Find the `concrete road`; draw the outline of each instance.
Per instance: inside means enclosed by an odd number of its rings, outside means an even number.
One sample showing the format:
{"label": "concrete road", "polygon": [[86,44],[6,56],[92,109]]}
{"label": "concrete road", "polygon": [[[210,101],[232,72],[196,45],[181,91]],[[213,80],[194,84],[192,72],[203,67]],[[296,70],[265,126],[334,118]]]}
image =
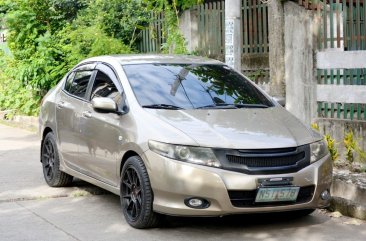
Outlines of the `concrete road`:
{"label": "concrete road", "polygon": [[146,230],[137,230],[130,227],[125,221],[121,213],[118,197],[77,179],[72,187],[66,188],[50,188],[44,183],[39,158],[39,140],[35,134],[27,131],[0,125],[0,241],[9,240],[13,241],[24,240],[51,241],[66,240],[145,240],[259,240],[274,241],[297,240],[366,240],[366,223],[359,220],[342,217],[337,217],[333,214],[320,210],[307,217],[295,219],[287,216],[269,215],[244,215],[219,218],[183,218],[171,217],[167,218],[161,228]]}

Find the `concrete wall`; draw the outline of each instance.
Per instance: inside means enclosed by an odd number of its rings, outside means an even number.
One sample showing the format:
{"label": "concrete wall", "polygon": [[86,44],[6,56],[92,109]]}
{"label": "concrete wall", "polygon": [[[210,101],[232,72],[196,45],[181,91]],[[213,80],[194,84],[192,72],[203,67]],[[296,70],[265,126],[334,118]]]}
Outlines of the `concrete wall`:
{"label": "concrete wall", "polygon": [[313,121],[319,125],[320,131],[323,134],[330,134],[330,136],[336,140],[338,148],[339,154],[344,158],[345,148],[343,142],[345,134],[346,133],[352,130],[354,135],[354,139],[358,142],[359,146],[362,150],[366,150],[366,121],[348,120],[337,119],[325,118],[318,118]]}
{"label": "concrete wall", "polygon": [[320,18],[316,14],[316,12],[307,10],[295,3],[289,1],[284,3],[284,31],[285,53],[285,67],[286,97],[286,108],[299,119],[309,126],[316,115],[316,75],[315,60],[317,45],[317,36]]}
{"label": "concrete wall", "polygon": [[192,52],[196,50],[198,46],[198,40],[199,42],[198,35],[198,11],[195,9],[190,9],[192,10],[188,10],[184,11],[180,17],[179,22],[179,27],[181,31],[181,32],[186,40],[187,46],[186,45],[188,52]]}

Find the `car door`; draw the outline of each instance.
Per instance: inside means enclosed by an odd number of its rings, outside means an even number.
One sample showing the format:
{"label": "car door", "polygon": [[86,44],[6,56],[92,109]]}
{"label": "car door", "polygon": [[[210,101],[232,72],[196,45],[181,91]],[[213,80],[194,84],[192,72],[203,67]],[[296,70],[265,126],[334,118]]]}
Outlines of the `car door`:
{"label": "car door", "polygon": [[[116,171],[117,163],[121,158],[121,144],[124,136],[121,127],[121,123],[123,120],[123,116],[113,113],[107,113],[99,112],[93,109],[91,102],[83,104],[83,114],[81,118],[80,125],[82,137],[79,148],[80,159],[83,163],[83,167],[87,172],[87,174],[103,182],[116,186],[119,182]],[[90,101],[95,97],[107,97],[113,99],[121,109],[124,102],[123,98],[121,85],[111,68],[103,64],[98,64],[95,70],[97,70],[89,96]]]}
{"label": "car door", "polygon": [[80,139],[80,118],[82,114],[82,108],[86,100],[86,96],[89,83],[94,71],[84,66],[83,68],[79,68],[71,72],[67,78],[62,90],[57,98],[56,109],[56,116],[58,143],[60,153],[66,165],[74,169],[80,170],[78,147]]}

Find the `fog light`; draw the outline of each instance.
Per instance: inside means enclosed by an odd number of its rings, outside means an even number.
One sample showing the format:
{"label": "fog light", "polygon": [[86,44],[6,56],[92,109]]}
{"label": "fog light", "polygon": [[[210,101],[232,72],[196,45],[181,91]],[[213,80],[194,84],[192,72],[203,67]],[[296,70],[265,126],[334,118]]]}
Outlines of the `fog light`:
{"label": "fog light", "polygon": [[204,209],[209,207],[210,205],[210,203],[205,199],[196,197],[192,197],[184,200],[185,205],[191,208],[200,209]]}
{"label": "fog light", "polygon": [[320,196],[322,200],[329,200],[330,198],[330,194],[328,190],[326,190],[322,192]]}

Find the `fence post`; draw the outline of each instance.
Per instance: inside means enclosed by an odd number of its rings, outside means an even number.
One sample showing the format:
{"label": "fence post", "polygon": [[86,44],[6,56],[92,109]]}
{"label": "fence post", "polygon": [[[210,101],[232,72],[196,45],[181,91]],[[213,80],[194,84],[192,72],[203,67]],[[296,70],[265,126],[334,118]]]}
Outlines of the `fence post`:
{"label": "fence post", "polygon": [[296,3],[290,1],[284,3],[285,22],[284,26],[285,52],[285,63],[286,67],[285,71],[286,85],[286,108],[299,119],[309,126],[316,116],[316,89],[317,85],[316,72],[316,61],[317,41],[319,32],[320,18],[316,12],[307,10]]}
{"label": "fence post", "polygon": [[284,12],[283,3],[279,0],[270,0],[268,3],[268,15],[269,47],[269,57],[270,79],[270,95],[275,96],[281,97],[285,97],[285,54],[284,31]]}
{"label": "fence post", "polygon": [[198,47],[198,35],[199,37],[198,28],[198,12],[196,7],[184,11],[180,17],[179,25],[181,25],[179,27],[186,41],[186,46],[188,51],[191,52],[195,51]]}
{"label": "fence post", "polygon": [[241,5],[241,0],[226,0],[225,3],[225,60],[226,64],[232,67],[237,71],[241,72],[241,55],[242,51],[241,34],[242,32],[240,27]]}

